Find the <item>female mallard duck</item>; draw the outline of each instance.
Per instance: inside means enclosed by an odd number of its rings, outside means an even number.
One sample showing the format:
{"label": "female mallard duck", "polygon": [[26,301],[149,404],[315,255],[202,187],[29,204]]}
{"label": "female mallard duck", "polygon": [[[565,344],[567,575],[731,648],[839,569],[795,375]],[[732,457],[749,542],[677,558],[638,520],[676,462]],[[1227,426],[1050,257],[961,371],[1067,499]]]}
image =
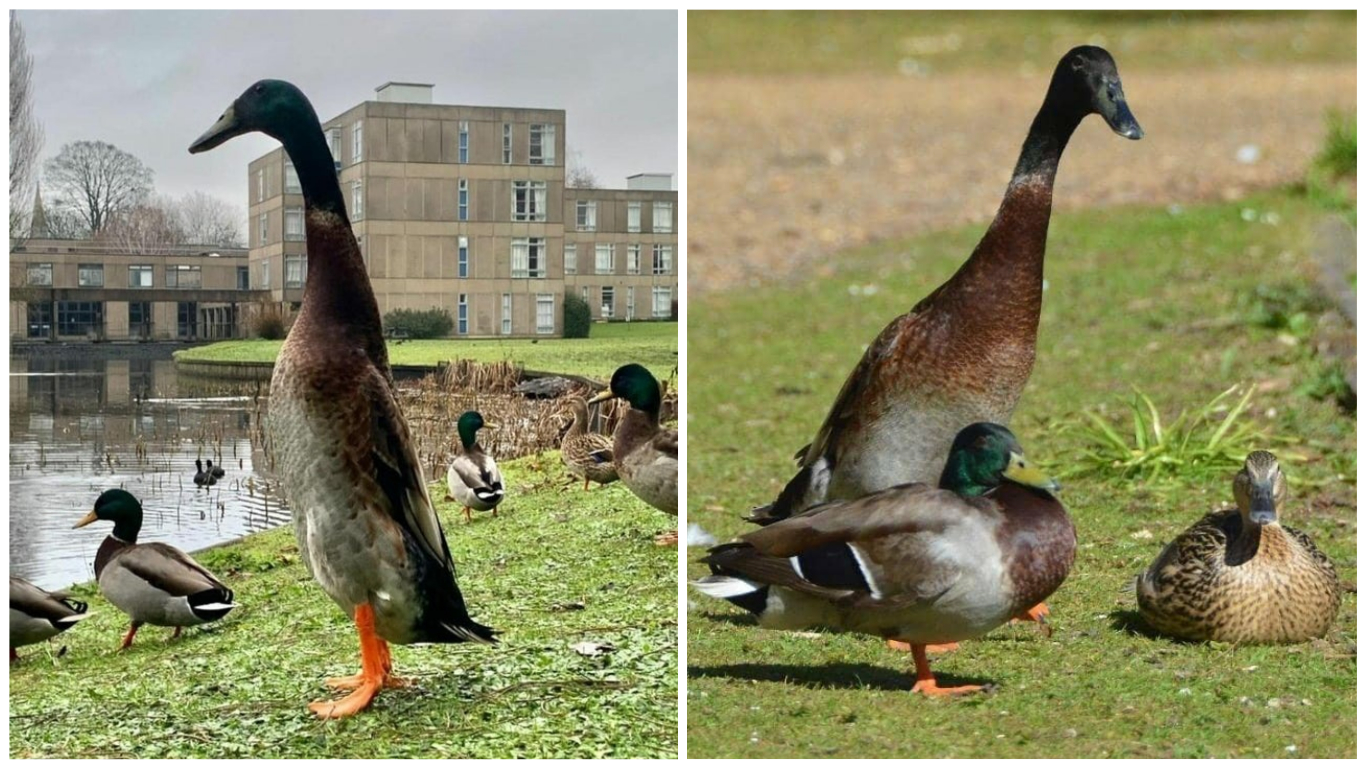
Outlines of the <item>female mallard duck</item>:
{"label": "female mallard duck", "polygon": [[[1107,51],[1087,45],[1070,50],[1058,63],[1045,98],[1031,126],[996,217],[965,264],[950,279],[885,328],[872,343],[845,382],[814,440],[797,453],[800,468],[773,504],[754,510],[756,523],[785,518],[825,500],[858,498],[893,485],[911,482],[932,483],[959,428],[974,422],[1008,423],[1032,369],[1041,308],[1044,259],[1054,182],[1060,158],[1073,132],[1087,115],[1100,114],[1115,133],[1133,140],[1144,135],[1126,103],[1115,63]],[[1029,613],[1040,620],[1046,609],[1040,605]]]}
{"label": "female mallard duck", "polygon": [[482,511],[492,510],[496,518],[496,507],[504,499],[504,488],[501,474],[495,462],[476,441],[476,434],[479,429],[487,426],[479,412],[469,411],[461,415],[457,422],[457,429],[460,439],[460,448],[448,466],[446,482],[452,497],[464,506],[464,514],[467,522],[471,522],[471,509]]}
{"label": "female mallard duck", "polygon": [[1341,598],[1341,586],[1333,566],[1304,533],[1278,524],[1278,510],[1286,496],[1286,482],[1275,456],[1263,450],[1251,453],[1232,483],[1237,509],[1212,512],[1167,545],[1137,583],[1138,603],[1143,617],[1155,630],[1181,639],[1255,643],[1292,643],[1325,636],[1335,619]]}
{"label": "female mallard duck", "polygon": [[981,636],[1051,594],[1065,580],[1075,555],[1075,529],[1064,507],[1049,493],[1058,486],[1026,461],[1014,435],[1003,426],[978,423],[965,428],[955,437],[937,489],[924,484],[901,484],[855,500],[825,503],[742,536],[741,541],[714,547],[705,559],[714,573],[693,584],[703,593],[727,600],[757,615],[762,627],[792,630],[819,626],[910,641],[918,676],[913,690],[932,695],[969,692],[982,686],[939,687],[930,670],[924,647]]}
{"label": "female mallard duck", "polygon": [[97,550],[94,566],[96,578],[105,597],[132,619],[131,626],[119,650],[130,647],[139,628],[144,624],[175,627],[172,638],[178,637],[183,627],[200,625],[223,618],[235,607],[232,591],[183,551],[164,543],[137,544],[143,518],[142,505],[132,494],[120,489],[110,489],[99,496],[92,511],[75,524],[74,528],[80,528],[100,520],[114,522],[114,529]]}
{"label": "female mallard duck", "polygon": [[561,442],[561,453],[563,461],[573,476],[584,478],[584,491],[588,490],[590,480],[605,485],[618,480],[618,473],[614,463],[612,440],[606,436],[589,430],[589,416],[587,404],[582,398],[574,397],[569,400],[573,421]]}
{"label": "female mallard duck", "polygon": [[17,647],[41,642],[69,629],[81,620],[89,616],[85,602],[75,600],[60,592],[48,592],[19,577],[10,576],[10,607],[9,622],[10,644],[10,661],[17,660]]}
{"label": "female mallard duck", "polygon": [[365,709],[382,687],[402,684],[392,674],[388,643],[494,641],[494,631],[471,620],[456,582],[453,564],[407,424],[396,399],[378,308],[348,216],[328,145],[312,105],[294,85],[279,80],[263,80],[249,87],[190,149],[191,153],[207,151],[236,136],[257,130],[281,141],[297,172],[304,197],[306,248],[310,269],[300,310],[276,362],[271,380],[267,430],[281,484],[291,507],[302,559],[326,592],[356,624],[361,644],[361,673],[329,683],[354,690],[342,700],[315,702],[310,709],[321,717],[342,717]]}
{"label": "female mallard duck", "polygon": [[[676,429],[661,429],[660,422],[663,388],[647,369],[637,364],[628,364],[617,369],[612,376],[610,387],[590,400],[590,404],[617,397],[626,400],[631,405],[619,423],[613,436],[613,456],[618,475],[623,483],[639,498],[659,510],[677,517],[678,461],[678,434]],[[655,542],[663,545],[676,544],[678,535],[675,531],[657,538]]]}
{"label": "female mallard duck", "polygon": [[193,478],[195,485],[203,487],[212,485],[216,483],[216,479],[210,471],[205,471],[202,460],[195,459],[196,472]]}

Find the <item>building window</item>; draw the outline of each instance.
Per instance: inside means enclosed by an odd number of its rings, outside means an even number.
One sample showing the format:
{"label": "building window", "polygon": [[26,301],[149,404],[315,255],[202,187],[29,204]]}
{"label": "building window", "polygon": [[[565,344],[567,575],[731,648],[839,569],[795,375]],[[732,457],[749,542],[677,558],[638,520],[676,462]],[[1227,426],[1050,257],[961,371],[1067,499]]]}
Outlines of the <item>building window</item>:
{"label": "building window", "polygon": [[596,201],[578,201],[576,208],[576,222],[578,231],[596,231]]}
{"label": "building window", "polygon": [[270,259],[263,259],[261,262],[261,266],[260,275],[261,273],[260,286],[263,289],[269,289],[271,286],[271,280]]}
{"label": "building window", "polygon": [[614,271],[614,245],[609,243],[600,243],[596,245],[595,274],[612,274]]}
{"label": "building window", "polygon": [[239,266],[237,269],[237,289],[245,291],[250,289],[249,267],[245,266]]}
{"label": "building window", "polygon": [[459,121],[458,146],[458,163],[468,163],[469,133],[469,125],[468,121]]}
{"label": "building window", "polygon": [[135,338],[150,338],[152,317],[150,302],[129,302],[128,307],[128,316],[129,336]]}
{"label": "building window", "polygon": [[653,232],[658,233],[672,233],[672,203],[662,202],[655,202],[652,207],[653,213]]}
{"label": "building window", "polygon": [[589,304],[589,286],[581,286],[581,296],[584,304]]}
{"label": "building window", "polygon": [[526,181],[514,181],[512,192],[512,217],[514,221],[545,221],[547,208],[546,201],[546,182]]}
{"label": "building window", "polygon": [[627,274],[634,275],[640,274],[640,265],[641,245],[638,243],[634,243],[627,246],[628,251]]}
{"label": "building window", "polygon": [[53,267],[52,263],[30,263],[27,268],[26,284],[32,286],[51,286],[53,279]]}
{"label": "building window", "polygon": [[555,329],[554,316],[554,294],[536,294],[536,333],[541,334],[553,334]]}
{"label": "building window", "polygon": [[627,203],[627,211],[628,215],[627,222],[627,232],[632,233],[639,233],[641,230],[641,203],[637,201]]}
{"label": "building window", "polygon": [[672,246],[665,244],[655,244],[653,247],[653,275],[667,275],[672,274]]}
{"label": "building window", "polygon": [[555,126],[548,124],[531,124],[530,129],[529,154],[529,165],[555,165]]}
{"label": "building window", "polygon": [[469,255],[468,238],[461,235],[458,239],[458,278],[468,278]]}
{"label": "building window", "polygon": [[154,287],[154,267],[151,265],[129,265],[129,288],[150,288]]}
{"label": "building window", "polygon": [[285,183],[285,192],[293,194],[301,193],[301,185],[295,168],[291,160],[286,159],[284,167]]}
{"label": "building window", "polygon": [[57,303],[57,317],[58,335],[65,336],[83,336],[92,333],[101,333],[103,329],[103,302],[92,302],[62,301]]}
{"label": "building window", "polygon": [[334,168],[340,171],[341,145],[340,147],[341,127],[333,127],[328,129],[327,134],[327,139],[330,152],[334,162]]}
{"label": "building window", "polygon": [[78,267],[78,287],[104,287],[103,270],[103,264],[80,264]]}
{"label": "building window", "polygon": [[177,302],[177,333],[179,338],[197,338],[197,302]]}
{"label": "building window", "polygon": [[363,133],[363,123],[359,121],[354,124],[352,140],[353,144],[352,162],[355,163],[362,161]]}
{"label": "building window", "polygon": [[627,288],[626,311],[625,320],[630,321],[635,319],[635,295],[634,286],[628,286]]}
{"label": "building window", "polygon": [[501,331],[503,335],[510,335],[512,332],[512,294],[508,293],[503,293],[501,300]]}
{"label": "building window", "polygon": [[197,289],[202,286],[202,271],[200,265],[168,265],[166,269],[166,288]]}
{"label": "building window", "polygon": [[304,228],[304,209],[300,207],[285,209],[285,240],[290,241],[302,241],[305,239]]}
{"label": "building window", "polygon": [[32,338],[47,338],[51,336],[53,320],[52,315],[52,304],[47,302],[30,302],[27,306],[27,337]]}
{"label": "building window", "polygon": [[458,182],[458,221],[468,221],[468,208],[469,192],[467,179],[460,179]]}
{"label": "building window", "polygon": [[576,243],[566,242],[564,245],[564,271],[565,275],[577,275],[577,247]]}
{"label": "building window", "polygon": [[544,238],[522,238],[513,240],[511,246],[511,277],[516,278],[542,278],[546,277],[544,253]]}
{"label": "building window", "polygon": [[468,332],[468,313],[467,294],[458,294],[457,333],[465,336]]}
{"label": "building window", "polygon": [[306,257],[301,255],[286,255],[285,260],[285,272],[284,279],[286,288],[301,288],[305,285],[307,264]]}
{"label": "building window", "polygon": [[265,170],[263,168],[258,169],[257,178],[257,198],[258,202],[264,201],[266,196]]}
{"label": "building window", "polygon": [[652,315],[656,318],[668,318],[671,314],[672,291],[671,287],[654,287],[652,290],[653,298]]}
{"label": "building window", "polygon": [[601,317],[605,319],[609,319],[614,317],[614,288],[611,286],[603,286],[601,289]]}
{"label": "building window", "polygon": [[268,221],[268,214],[263,212],[258,216],[258,243],[261,245],[266,245],[268,241],[267,231]]}
{"label": "building window", "polygon": [[352,220],[362,220],[364,217],[364,201],[363,186],[361,181],[357,180],[352,183]]}
{"label": "building window", "polygon": [[512,160],[512,131],[511,124],[505,123],[502,126],[503,131],[502,160],[503,164],[511,164]]}

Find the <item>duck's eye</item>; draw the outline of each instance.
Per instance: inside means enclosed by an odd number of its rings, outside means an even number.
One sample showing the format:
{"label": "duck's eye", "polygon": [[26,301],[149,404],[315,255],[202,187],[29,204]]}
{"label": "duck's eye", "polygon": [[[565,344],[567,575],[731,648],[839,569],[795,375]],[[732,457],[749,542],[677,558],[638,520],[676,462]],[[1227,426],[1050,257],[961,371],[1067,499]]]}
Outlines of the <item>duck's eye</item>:
{"label": "duck's eye", "polygon": [[259,94],[263,93],[264,88],[263,87],[263,86],[258,84],[254,89],[255,93]]}

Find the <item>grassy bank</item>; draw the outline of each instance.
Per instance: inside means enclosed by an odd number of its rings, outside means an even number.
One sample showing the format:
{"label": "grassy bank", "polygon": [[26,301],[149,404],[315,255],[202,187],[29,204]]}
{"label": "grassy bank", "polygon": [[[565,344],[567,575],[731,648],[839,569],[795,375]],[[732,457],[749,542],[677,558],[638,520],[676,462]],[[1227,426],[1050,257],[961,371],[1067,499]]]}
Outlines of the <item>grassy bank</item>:
{"label": "grassy bank", "polygon": [[[677,365],[678,324],[671,322],[595,324],[589,339],[542,339],[418,340],[388,343],[391,365],[433,365],[453,359],[468,359],[480,362],[513,361],[524,369],[576,374],[606,381],[617,366],[625,362],[640,362],[661,379],[667,378]],[[221,342],[178,352],[176,359],[188,362],[273,362],[278,354],[282,341],[247,340]]]}
{"label": "grassy bank", "polygon": [[[1153,399],[1165,419],[1201,406],[1235,383],[1256,386],[1249,410],[1238,420],[1262,435],[1250,441],[1281,454],[1292,494],[1282,520],[1312,535],[1348,583],[1356,583],[1355,417],[1310,394],[1323,364],[1311,351],[1319,323],[1310,285],[1310,234],[1323,209],[1301,196],[1275,191],[1230,204],[1170,209],[1126,208],[1054,216],[1050,238],[1045,299],[1035,371],[1011,425],[1036,463],[1068,479],[1063,497],[1079,530],[1079,556],[1068,580],[1050,600],[1054,635],[1046,639],[1031,626],[1004,627],[938,660],[934,669],[950,682],[995,683],[996,693],[938,702],[909,694],[911,659],[867,637],[770,633],[721,602],[689,594],[688,740],[690,757],[897,756],[1018,757],[1351,756],[1356,744],[1355,594],[1349,594],[1327,640],[1279,648],[1178,644],[1132,632],[1134,599],[1128,584],[1170,538],[1210,509],[1231,503],[1232,466],[1184,467],[1158,481],[1127,479],[1082,459],[1093,443],[1083,411],[1092,410],[1123,433],[1132,429],[1126,404],[1136,386]],[[740,514],[773,498],[794,470],[790,454],[812,437],[866,341],[955,271],[981,235],[981,225],[839,254],[829,278],[764,292],[736,291],[700,296],[690,306],[690,516],[723,541],[748,529]]]}
{"label": "grassy bank", "polygon": [[[182,639],[168,643],[169,630],[146,626],[129,653],[114,653],[127,620],[89,585],[78,588],[95,615],[54,642],[70,651],[54,663],[42,646],[29,646],[10,672],[10,752],[12,757],[640,757],[676,755],[677,679],[676,568],[673,550],[653,546],[651,538],[673,522],[640,502],[619,484],[586,492],[567,486],[558,455],[547,453],[504,466],[510,494],[496,519],[480,513],[469,526],[453,502],[437,502],[471,615],[503,632],[500,646],[394,646],[396,671],[419,680],[415,688],[383,692],[369,711],[343,722],[319,722],[305,709],[308,701],[333,695],[321,685],[322,677],[354,673],[359,660],[355,630],[302,568],[290,529],[277,529],[201,555],[198,559],[235,589],[240,608],[218,626],[188,630]],[[612,644],[616,650],[593,659],[576,653],[571,646],[586,641]],[[437,484],[432,496],[444,498],[444,485]]]}

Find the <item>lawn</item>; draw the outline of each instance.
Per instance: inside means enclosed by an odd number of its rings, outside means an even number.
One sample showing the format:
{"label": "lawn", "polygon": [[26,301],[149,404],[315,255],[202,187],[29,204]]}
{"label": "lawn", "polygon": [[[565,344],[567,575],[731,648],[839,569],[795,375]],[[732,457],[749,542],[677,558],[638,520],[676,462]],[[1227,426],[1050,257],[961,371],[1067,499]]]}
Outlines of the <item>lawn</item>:
{"label": "lawn", "polygon": [[[468,525],[440,482],[432,487],[467,602],[475,619],[503,632],[499,646],[393,646],[397,672],[418,679],[417,687],[382,692],[370,710],[348,720],[321,723],[306,710],[308,701],[329,696],[322,677],[355,673],[358,663],[357,633],[300,564],[291,530],[277,529],[197,556],[235,590],[240,607],[224,621],[168,642],[169,630],[145,626],[130,652],[115,653],[127,619],[86,584],[75,590],[91,602],[91,618],[52,642],[70,650],[55,662],[44,646],[28,646],[10,670],[10,749],[12,757],[333,757],[337,758],[624,757],[663,758],[677,755],[677,570],[674,550],[655,547],[651,538],[675,522],[638,501],[619,483],[584,493],[568,479],[557,453],[544,453],[503,467],[510,492],[496,519],[482,512]],[[609,644],[616,649],[599,656],[583,656],[572,647],[583,642]]]}
{"label": "lawn", "polygon": [[[1034,462],[1067,479],[1062,497],[1077,524],[1080,551],[1068,580],[1051,599],[1053,635],[1047,639],[1032,626],[1005,626],[937,660],[935,670],[948,682],[992,682],[994,693],[940,701],[910,694],[912,660],[871,638],[823,633],[796,635],[761,630],[738,610],[690,591],[688,607],[688,753],[690,757],[1169,757],[1178,756],[1347,757],[1356,754],[1355,593],[1346,595],[1337,625],[1324,641],[1274,648],[1176,643],[1131,631],[1135,603],[1130,583],[1169,539],[1210,509],[1230,505],[1233,464],[1186,469],[1155,482],[1128,479],[1084,461],[1082,451],[1092,447],[1083,410],[1092,410],[1124,432],[1134,386],[1152,398],[1165,419],[1201,406],[1235,383],[1256,387],[1243,423],[1262,436],[1235,448],[1266,447],[1280,454],[1292,494],[1281,518],[1311,535],[1350,585],[1356,583],[1356,421],[1331,400],[1312,397],[1332,370],[1312,352],[1321,314],[1311,296],[1310,235],[1324,208],[1300,194],[1275,190],[1232,203],[1194,207],[1116,208],[1053,217],[1037,364],[1011,425]],[[751,506],[771,500],[794,471],[790,455],[813,436],[844,379],[876,332],[953,273],[979,239],[982,224],[831,256],[832,276],[800,285],[703,295],[690,304],[689,516],[723,541],[749,529],[740,517]],[[706,569],[691,561],[687,572],[697,578]]]}
{"label": "lawn", "polygon": [[[628,362],[636,362],[646,366],[660,379],[667,379],[677,366],[678,324],[674,322],[594,323],[589,339],[495,339],[461,340],[457,339],[388,341],[390,365],[430,366],[454,359],[468,359],[480,362],[512,361],[528,370],[582,375],[606,382],[617,367]],[[185,362],[274,362],[282,341],[245,340],[220,342],[177,352],[176,359]]]}

